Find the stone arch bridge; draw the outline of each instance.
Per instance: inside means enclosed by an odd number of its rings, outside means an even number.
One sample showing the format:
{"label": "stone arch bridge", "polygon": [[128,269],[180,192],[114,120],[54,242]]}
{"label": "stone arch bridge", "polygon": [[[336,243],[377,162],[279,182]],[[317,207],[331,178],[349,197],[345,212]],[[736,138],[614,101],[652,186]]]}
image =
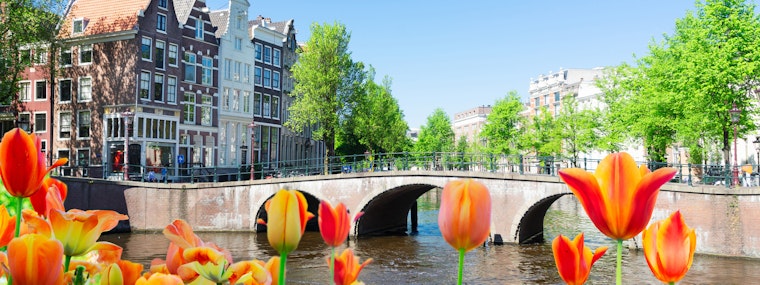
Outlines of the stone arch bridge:
{"label": "stone arch bridge", "polygon": [[[453,179],[471,178],[483,183],[489,188],[492,199],[491,241],[495,243],[527,243],[543,241],[543,220],[548,207],[563,195],[572,195],[567,186],[554,176],[450,171],[389,171],[286,178],[215,183],[175,184],[106,181],[96,179],[62,178],[70,187],[66,208],[95,209],[112,209],[129,215],[128,225],[121,225],[135,231],[160,231],[175,219],[183,219],[189,222],[196,231],[255,231],[263,229],[255,223],[257,218],[265,217],[264,203],[280,189],[296,189],[307,197],[310,212],[316,215],[320,199],[334,204],[344,202],[351,213],[364,212],[363,217],[352,225],[352,235],[359,236],[405,232],[409,227],[407,219],[415,206],[416,199],[432,189],[440,188]],[[659,220],[680,208],[688,225],[697,229],[699,252],[726,255],[760,257],[760,211],[760,188],[729,189],[709,186],[694,187],[678,184],[667,184],[661,190],[653,218]],[[309,226],[314,229],[318,220],[314,218]]]}

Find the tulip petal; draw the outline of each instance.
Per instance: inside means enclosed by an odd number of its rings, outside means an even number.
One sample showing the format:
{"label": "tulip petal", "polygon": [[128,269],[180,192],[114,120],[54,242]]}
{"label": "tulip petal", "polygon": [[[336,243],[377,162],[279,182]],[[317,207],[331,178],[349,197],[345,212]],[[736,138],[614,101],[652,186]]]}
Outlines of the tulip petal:
{"label": "tulip petal", "polygon": [[36,284],[40,285],[51,284],[61,284],[63,279],[63,267],[61,266],[63,257],[63,247],[59,241],[37,234],[29,234],[13,239],[8,246],[8,261],[11,275],[15,284]]}
{"label": "tulip petal", "polygon": [[565,182],[581,204],[592,222],[605,235],[610,236],[612,232],[608,225],[610,222],[608,219],[609,214],[605,203],[606,201],[597,181],[596,177],[592,174],[582,169],[577,168],[561,169],[559,173],[560,178]]}

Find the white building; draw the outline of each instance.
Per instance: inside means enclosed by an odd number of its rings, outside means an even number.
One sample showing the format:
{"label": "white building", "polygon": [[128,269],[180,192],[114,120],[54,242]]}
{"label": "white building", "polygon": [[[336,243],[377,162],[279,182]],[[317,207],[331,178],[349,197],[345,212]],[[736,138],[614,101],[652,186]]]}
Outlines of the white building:
{"label": "white building", "polygon": [[468,143],[472,144],[477,138],[485,123],[486,125],[487,117],[491,112],[493,108],[489,105],[485,106],[480,106],[455,114],[452,125],[455,136],[455,140],[458,141],[464,137]]}

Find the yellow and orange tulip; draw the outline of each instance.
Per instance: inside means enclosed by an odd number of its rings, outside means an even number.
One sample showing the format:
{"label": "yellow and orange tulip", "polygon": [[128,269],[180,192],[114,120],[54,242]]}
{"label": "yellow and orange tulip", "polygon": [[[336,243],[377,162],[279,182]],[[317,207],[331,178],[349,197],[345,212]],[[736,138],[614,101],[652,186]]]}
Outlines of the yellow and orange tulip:
{"label": "yellow and orange tulip", "polygon": [[16,220],[12,217],[10,215],[5,206],[0,204],[0,247],[6,246],[14,237],[15,230],[16,224]]}
{"label": "yellow and orange tulip", "polygon": [[167,251],[167,259],[165,263],[166,269],[171,273],[176,274],[181,265],[194,261],[195,260],[185,260],[184,255],[185,250],[196,247],[209,247],[221,253],[226,257],[228,264],[232,262],[231,253],[225,249],[218,247],[214,243],[202,241],[194,232],[191,226],[184,220],[178,219],[167,225],[163,231],[164,236],[171,241]]}
{"label": "yellow and orange tulip", "polygon": [[39,285],[52,284],[63,284],[63,245],[58,241],[39,234],[28,234],[14,239],[9,243],[7,255],[9,268],[14,284],[35,284]]}
{"label": "yellow and orange tulip", "polygon": [[[349,233],[351,223],[349,214],[346,207],[343,203],[338,203],[334,208],[329,202],[322,200],[318,212],[318,223],[321,235],[324,241],[331,247],[337,247],[344,243]],[[356,217],[358,218],[361,214],[361,211]]]}
{"label": "yellow and orange tulip", "polygon": [[[355,257],[353,251],[350,249],[345,249],[340,255],[336,257],[335,262],[335,270],[334,281],[336,285],[347,285],[354,284],[357,280],[360,273],[363,268],[373,260],[371,258],[366,260],[361,264],[359,264],[359,258]],[[329,265],[329,258],[328,263]]]}
{"label": "yellow and orange tulip", "polygon": [[687,226],[680,211],[676,211],[666,219],[652,223],[642,234],[643,248],[646,260],[655,277],[659,280],[665,283],[672,283],[677,282],[683,278],[691,267],[696,246],[696,237],[695,230]]}
{"label": "yellow and orange tulip", "polygon": [[560,170],[559,175],[576,196],[584,208],[590,219],[599,230],[608,237],[618,240],[630,239],[640,233],[647,225],[651,217],[660,187],[674,177],[676,169],[665,167],[652,172],[645,166],[638,167],[633,159],[629,154],[623,152],[609,155],[602,160],[593,174],[582,169],[572,168]]}
{"label": "yellow and orange tulip", "polygon": [[552,246],[555,262],[560,276],[568,285],[582,284],[587,281],[592,266],[606,251],[608,247],[601,247],[592,252],[591,249],[584,245],[583,232],[577,236],[572,241],[567,237],[560,235],[553,240]]}
{"label": "yellow and orange tulip", "polygon": [[122,273],[121,269],[118,264],[114,263],[105,267],[101,272],[101,280],[100,285],[117,285],[132,284],[130,283],[125,283]]}
{"label": "yellow and orange tulip", "polygon": [[455,180],[446,184],[442,193],[438,219],[438,224],[441,232],[445,240],[453,247],[458,250],[468,251],[484,243],[488,237],[490,232],[491,210],[491,200],[489,192],[485,185],[470,179],[463,180]]}
{"label": "yellow and orange tulip", "polygon": [[272,277],[270,273],[266,268],[266,264],[262,261],[258,260],[250,260],[248,261],[241,261],[233,264],[229,267],[229,271],[232,273],[229,279],[230,284],[259,285],[267,285],[272,283]]}
{"label": "yellow and orange tulip", "polygon": [[44,178],[50,170],[66,163],[67,159],[58,159],[51,167],[47,168],[44,155],[41,151],[41,140],[34,135],[30,135],[21,129],[15,128],[5,134],[0,142],[0,178],[5,186],[9,194],[15,197],[29,197],[39,190]]}
{"label": "yellow and orange tulip", "polygon": [[[202,277],[215,283],[222,283],[227,281],[232,273],[227,270],[229,263],[224,254],[211,247],[201,246],[203,247],[195,247],[184,250],[183,257],[187,263],[180,266],[177,272],[186,272],[190,270]],[[189,280],[184,277],[182,279],[187,282]]]}
{"label": "yellow and orange tulip", "polygon": [[[276,251],[282,255],[286,255],[297,248],[301,238],[304,233],[307,221],[313,217],[313,214],[307,211],[308,205],[303,194],[295,190],[283,190],[277,192],[265,205],[265,209],[267,212],[268,221],[265,223],[267,227],[267,235],[269,243]],[[263,221],[258,222],[263,224]]]}
{"label": "yellow and orange tulip", "polygon": [[272,256],[265,264],[265,268],[270,274],[272,278],[272,284],[279,284],[280,262],[281,261],[280,257],[276,256]]}
{"label": "yellow and orange tulip", "polygon": [[54,233],[55,238],[63,243],[65,256],[78,256],[89,252],[96,244],[101,234],[106,231],[110,230],[116,226],[119,220],[126,220],[127,216],[108,210],[96,210],[82,211],[77,209],[73,209],[66,212],[62,212],[58,210],[51,210],[49,219]]}
{"label": "yellow and orange tulip", "polygon": [[135,285],[184,285],[183,280],[176,276],[160,273],[150,274],[150,277],[146,278],[147,277],[141,277],[136,281]]}

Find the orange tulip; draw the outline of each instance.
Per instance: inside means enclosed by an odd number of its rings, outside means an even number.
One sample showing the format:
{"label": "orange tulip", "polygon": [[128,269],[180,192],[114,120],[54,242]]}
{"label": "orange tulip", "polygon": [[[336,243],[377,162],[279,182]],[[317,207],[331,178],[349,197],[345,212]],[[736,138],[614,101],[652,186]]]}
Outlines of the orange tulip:
{"label": "orange tulip", "polygon": [[48,221],[40,217],[38,213],[30,209],[22,209],[22,216],[23,220],[20,231],[21,235],[31,233],[41,234],[47,237],[52,238],[53,236],[52,231],[52,227]]}
{"label": "orange tulip", "polygon": [[661,168],[653,172],[643,165],[639,168],[629,154],[622,152],[608,155],[598,166],[595,173],[591,173],[578,168],[572,168],[560,170],[559,175],[572,191],[583,206],[590,219],[599,230],[608,237],[618,240],[625,240],[634,237],[646,227],[651,217],[660,187],[671,179],[676,174],[676,170],[672,168]]}
{"label": "orange tulip", "polygon": [[16,221],[13,217],[12,218],[4,205],[0,204],[0,247],[6,246],[14,237],[15,229],[16,225]]}
{"label": "orange tulip", "polygon": [[[350,231],[350,216],[344,204],[343,203],[339,203],[333,208],[329,202],[322,200],[318,212],[318,222],[321,236],[328,245],[332,247],[337,247],[344,243]],[[360,212],[355,219],[363,214]]]}
{"label": "orange tulip", "polygon": [[[373,260],[371,258],[366,260],[361,264],[359,264],[359,259],[355,257],[353,251],[350,249],[345,249],[335,260],[335,272],[334,281],[336,285],[348,285],[352,284],[357,281],[360,271],[368,264]],[[328,264],[330,262],[328,258]]]}
{"label": "orange tulip", "polygon": [[271,246],[282,255],[286,255],[290,252],[296,249],[305,230],[306,222],[313,217],[313,214],[307,211],[308,205],[303,194],[295,190],[283,190],[278,191],[266,204],[265,209],[267,212],[268,220],[266,223],[268,240]]}
{"label": "orange tulip", "polygon": [[126,215],[118,214],[117,212],[108,210],[96,210],[82,211],[77,209],[73,209],[66,212],[55,210],[50,211],[50,215],[49,219],[52,226],[55,238],[63,243],[65,256],[78,256],[89,252],[96,244],[101,234],[106,231],[110,230],[116,226],[119,220],[124,220],[128,219]]}
{"label": "orange tulip", "polygon": [[13,239],[8,246],[8,263],[10,271],[14,284],[63,284],[63,269],[62,265],[63,253],[63,247],[59,241],[37,234],[29,234]]}
{"label": "orange tulip", "polygon": [[118,264],[114,263],[105,267],[101,272],[101,280],[100,285],[115,285],[132,284],[130,283],[125,283],[123,277],[122,272]]}
{"label": "orange tulip", "polygon": [[695,230],[687,226],[679,210],[665,219],[652,224],[642,233],[643,247],[646,260],[651,270],[657,279],[666,283],[673,283],[682,279],[688,271],[692,263],[696,245],[696,237]]}
{"label": "orange tulip", "polygon": [[272,284],[279,284],[280,260],[281,262],[280,257],[276,256],[272,256],[265,264],[265,268],[270,274],[272,278]]}
{"label": "orange tulip", "polygon": [[66,184],[59,180],[48,176],[44,178],[39,190],[29,198],[35,211],[44,217],[48,217],[50,209],[56,209],[61,211],[65,211],[64,205],[64,201],[67,195],[68,189]]}
{"label": "orange tulip", "polygon": [[455,180],[446,184],[442,193],[438,219],[438,224],[441,232],[445,240],[453,247],[458,250],[468,251],[484,243],[490,233],[491,207],[491,201],[489,192],[485,185],[470,179],[463,180]]}
{"label": "orange tulip", "polygon": [[49,168],[46,167],[45,158],[41,151],[41,140],[34,135],[30,135],[21,129],[15,128],[5,134],[0,143],[0,177],[9,194],[15,197],[28,197],[33,195],[40,187],[44,178],[50,170],[66,163],[67,159],[59,159]]}
{"label": "orange tulip", "polygon": [[232,257],[230,252],[215,245],[214,243],[202,241],[193,231],[191,226],[184,220],[179,219],[172,222],[172,224],[166,226],[163,232],[164,236],[171,241],[167,253],[167,259],[165,264],[168,271],[174,274],[178,273],[178,268],[182,265],[193,261],[195,260],[185,260],[184,255],[184,251],[191,248],[204,246],[212,248],[217,251],[221,252],[227,260],[229,265],[232,261]]}
{"label": "orange tulip", "polygon": [[241,261],[233,264],[229,267],[229,271],[232,273],[229,279],[229,284],[261,285],[272,283],[272,277],[270,273],[266,268],[266,264],[260,260],[251,260],[247,261]]}
{"label": "orange tulip", "polygon": [[[215,283],[222,283],[228,280],[232,272],[227,270],[229,263],[224,254],[216,249],[209,247],[202,246],[186,249],[183,253],[183,259],[187,262],[179,267],[178,272],[188,272],[187,270],[183,270],[183,268],[188,269],[200,276]],[[182,277],[183,281],[192,281],[193,279]],[[190,276],[189,274],[185,276]]]}
{"label": "orange tulip", "polygon": [[184,285],[183,280],[176,276],[160,273],[154,273],[156,274],[151,274],[149,278],[141,277],[136,281],[135,285]]}
{"label": "orange tulip", "polygon": [[569,285],[585,283],[588,278],[592,266],[606,251],[608,247],[601,247],[592,252],[589,248],[584,245],[583,232],[575,237],[572,241],[567,237],[560,235],[552,241],[552,247],[555,261],[560,277]]}

